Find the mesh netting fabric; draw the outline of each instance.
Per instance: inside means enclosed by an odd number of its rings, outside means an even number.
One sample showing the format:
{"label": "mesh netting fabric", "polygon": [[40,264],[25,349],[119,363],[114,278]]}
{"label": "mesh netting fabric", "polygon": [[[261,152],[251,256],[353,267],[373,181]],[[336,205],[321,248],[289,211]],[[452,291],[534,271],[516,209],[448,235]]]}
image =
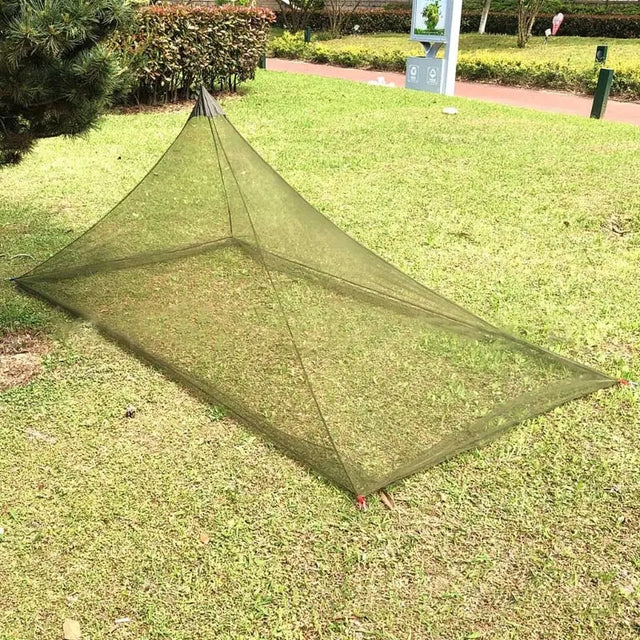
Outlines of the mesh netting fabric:
{"label": "mesh netting fabric", "polygon": [[24,289],[91,321],[102,331],[261,432],[294,458],[351,492],[364,495],[464,450],[481,445],[516,424],[584,394],[616,384],[612,378],[506,334],[410,278],[344,233],[291,188],[251,147],[229,121],[213,98],[203,90],[187,124],[158,163],[124,200],[81,237],[15,282]]}

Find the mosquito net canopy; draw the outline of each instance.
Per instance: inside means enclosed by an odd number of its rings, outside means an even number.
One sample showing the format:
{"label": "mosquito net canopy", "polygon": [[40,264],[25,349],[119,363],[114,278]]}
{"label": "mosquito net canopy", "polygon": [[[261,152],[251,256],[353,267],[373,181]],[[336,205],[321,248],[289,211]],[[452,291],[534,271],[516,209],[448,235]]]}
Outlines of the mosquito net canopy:
{"label": "mosquito net canopy", "polygon": [[183,130],[148,175],[110,212],[83,235],[16,282],[22,288],[87,319],[116,340],[258,430],[287,453],[350,492],[363,495],[471,447],[479,446],[514,425],[567,401],[615,383],[612,378],[506,334],[413,280],[344,233],[300,196],[250,146],[227,119],[217,102],[203,89]]}

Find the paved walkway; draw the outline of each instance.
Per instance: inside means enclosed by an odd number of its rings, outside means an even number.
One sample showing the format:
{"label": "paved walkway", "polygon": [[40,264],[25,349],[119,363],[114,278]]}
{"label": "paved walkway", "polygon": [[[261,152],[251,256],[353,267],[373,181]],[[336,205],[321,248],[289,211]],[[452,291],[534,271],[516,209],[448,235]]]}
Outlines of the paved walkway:
{"label": "paved walkway", "polygon": [[[455,88],[456,96],[556,113],[589,116],[593,98],[563,92],[518,88],[498,85],[458,81]],[[404,87],[404,74],[337,67],[290,60],[270,58],[267,62],[267,69],[346,79],[362,82],[372,82],[383,78],[385,83],[394,83],[396,87]],[[609,100],[605,116],[606,120],[640,125],[640,103],[622,102]]]}

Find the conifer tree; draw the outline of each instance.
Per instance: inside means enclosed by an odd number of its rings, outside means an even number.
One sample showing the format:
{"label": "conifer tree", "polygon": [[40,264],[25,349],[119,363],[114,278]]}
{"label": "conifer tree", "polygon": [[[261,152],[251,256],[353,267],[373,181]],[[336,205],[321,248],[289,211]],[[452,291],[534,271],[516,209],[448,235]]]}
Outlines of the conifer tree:
{"label": "conifer tree", "polygon": [[133,14],[129,0],[0,0],[0,165],[19,161],[33,146],[38,138],[80,134],[94,126],[119,82],[122,70],[115,55],[103,47],[103,42],[115,29],[125,27]]}

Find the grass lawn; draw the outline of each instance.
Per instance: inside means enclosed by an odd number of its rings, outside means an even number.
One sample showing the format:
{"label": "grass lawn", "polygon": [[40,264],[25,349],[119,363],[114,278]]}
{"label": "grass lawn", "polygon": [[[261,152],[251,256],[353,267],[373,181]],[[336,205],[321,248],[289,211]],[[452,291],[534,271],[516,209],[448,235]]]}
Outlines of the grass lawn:
{"label": "grass lawn", "polygon": [[[543,37],[533,37],[524,49],[517,48],[516,36],[469,33],[462,33],[460,37],[459,56],[474,54],[489,54],[518,61],[553,62],[571,65],[591,66],[595,57],[595,50],[597,45],[605,44],[609,46],[607,64],[615,68],[621,65],[631,64],[640,65],[640,43],[633,39],[610,39],[571,37],[562,37],[550,38],[546,45]],[[408,34],[383,33],[354,36],[346,36],[340,39],[322,41],[322,45],[338,50],[354,47],[360,47],[377,51],[401,50],[405,55],[423,55],[424,50],[420,43],[409,40]]]}
{"label": "grass lawn", "polygon": [[[64,618],[78,619],[88,639],[331,638],[635,638],[640,628],[640,403],[638,394],[623,388],[601,392],[522,425],[485,448],[458,457],[397,484],[392,490],[399,508],[391,513],[373,499],[368,513],[357,512],[344,493],[300,467],[259,438],[99,336],[91,327],[19,294],[5,280],[0,285],[0,328],[36,328],[51,339],[40,375],[29,384],[0,394],[0,639],[59,638]],[[422,282],[492,322],[538,344],[619,377],[640,378],[640,187],[640,129],[631,126],[534,112],[320,78],[261,72],[242,95],[225,99],[224,107],[241,132],[306,198],[349,233]],[[84,140],[45,140],[21,166],[0,171],[0,275],[16,276],[64,245],[107,211],[143,176],[181,128],[187,110],[111,115]],[[443,116],[442,107],[454,103],[458,116]],[[138,409],[134,420],[123,417],[130,403]]]}
{"label": "grass lawn", "polygon": [[[640,45],[637,40],[564,37],[551,38],[546,45],[543,37],[533,37],[525,49],[517,48],[516,36],[461,33],[457,74],[460,79],[487,81],[524,86],[546,87],[580,92],[593,93],[597,76],[594,64],[596,45],[609,44],[607,65],[616,71],[612,94],[622,98],[640,100]],[[382,33],[347,37],[331,40],[318,39],[311,48],[272,39],[271,45],[279,57],[298,57],[320,62],[327,62],[340,65],[404,72],[406,56],[424,54],[421,44],[409,40],[408,34]]]}

